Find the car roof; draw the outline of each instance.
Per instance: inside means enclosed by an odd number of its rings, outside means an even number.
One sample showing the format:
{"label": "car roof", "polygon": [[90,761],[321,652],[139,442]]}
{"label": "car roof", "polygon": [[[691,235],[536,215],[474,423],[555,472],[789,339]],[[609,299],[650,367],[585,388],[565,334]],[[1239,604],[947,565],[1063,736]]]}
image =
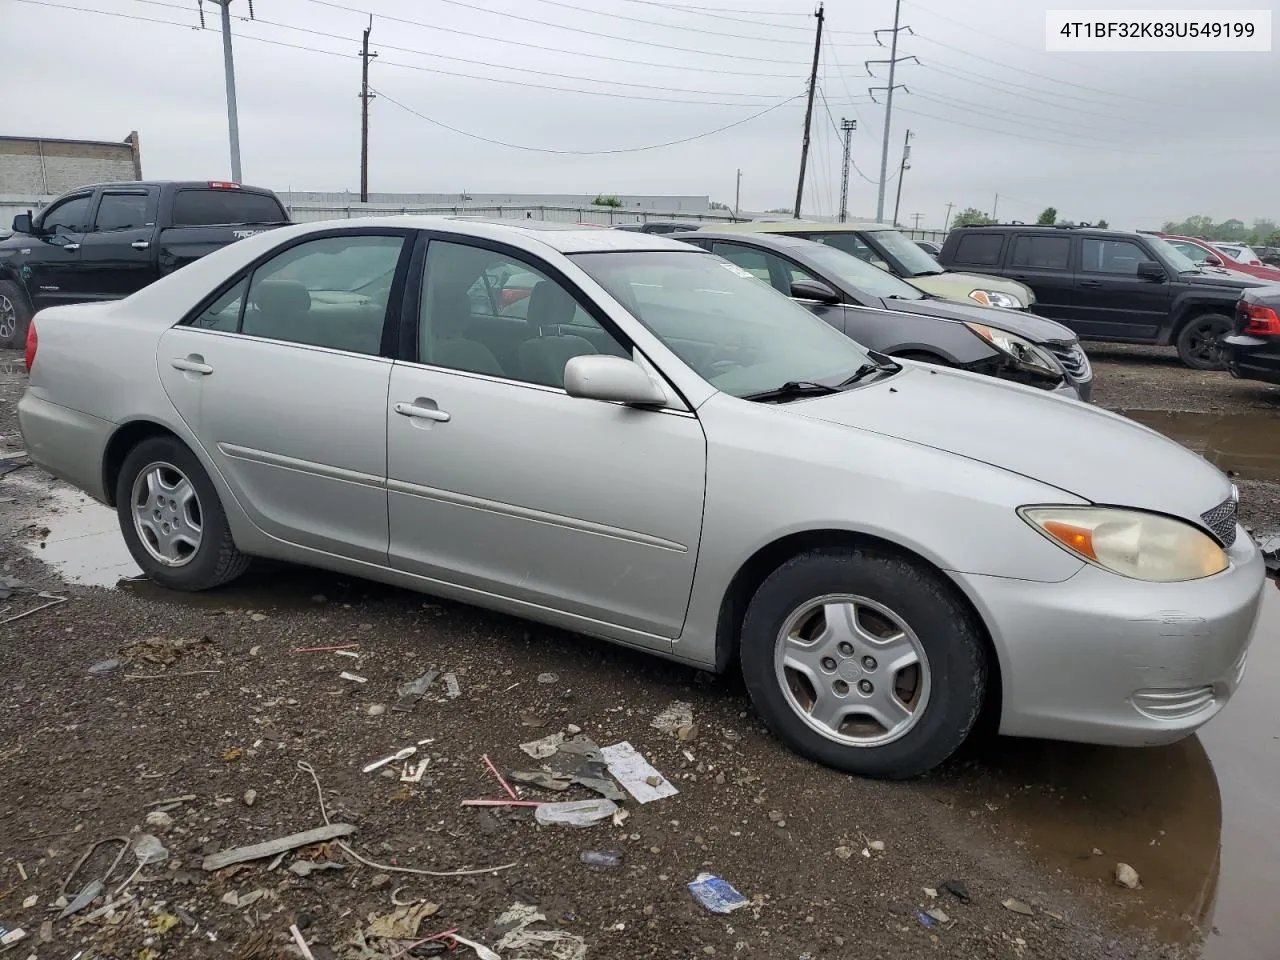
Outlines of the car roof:
{"label": "car roof", "polygon": [[132,181],[104,182],[84,184],[68,190],[63,193],[76,193],[99,189],[128,189],[137,190],[169,186],[181,188],[212,189],[227,189],[229,193],[237,191],[260,194],[272,194],[272,189],[246,184],[236,184],[230,188],[220,185],[232,183],[229,181],[194,181],[136,180]]}
{"label": "car roof", "polygon": [[833,223],[800,219],[774,221],[751,221],[739,223],[718,225],[713,228],[703,228],[703,230],[716,229],[737,232],[764,233],[795,233],[800,231],[809,232],[855,232],[886,231],[898,229],[890,224],[871,222],[855,222]]}
{"label": "car roof", "polygon": [[1064,235],[1083,234],[1131,238],[1137,236],[1162,236],[1155,231],[1131,231],[1080,225],[1050,225],[1007,223],[998,224],[966,224],[951,228],[957,237],[966,232],[991,231],[1006,232],[1010,231],[1059,233]]}
{"label": "car roof", "polygon": [[[732,241],[772,249],[801,252],[812,248],[816,242],[795,235],[762,233],[754,234],[729,230],[717,231],[701,229],[688,233],[704,239]],[[687,235],[678,233],[669,235],[678,239]]]}
{"label": "car roof", "polygon": [[528,247],[533,243],[544,245],[561,253],[662,251],[697,252],[695,247],[670,239],[668,235],[649,234],[581,226],[575,223],[536,220],[430,215],[388,215],[376,217],[340,219],[307,223],[301,230],[295,228],[294,236],[302,236],[312,232],[347,228],[372,227],[445,231],[461,235],[498,241],[513,241],[517,246]]}

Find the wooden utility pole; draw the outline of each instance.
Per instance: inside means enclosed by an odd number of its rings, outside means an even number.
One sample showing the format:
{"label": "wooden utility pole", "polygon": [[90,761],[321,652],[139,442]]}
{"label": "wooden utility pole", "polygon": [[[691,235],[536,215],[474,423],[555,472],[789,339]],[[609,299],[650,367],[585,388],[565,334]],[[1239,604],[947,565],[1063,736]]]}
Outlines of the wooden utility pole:
{"label": "wooden utility pole", "polygon": [[740,167],[737,171],[735,193],[735,202],[733,212],[735,218],[738,216],[740,200],[740,190],[742,175]]}
{"label": "wooden utility pole", "polygon": [[917,232],[919,231],[919,223],[923,215],[922,213],[917,212],[912,215],[914,222],[913,230]]}
{"label": "wooden utility pole", "polygon": [[944,225],[943,229],[944,233],[948,230],[951,217],[951,213],[954,203],[948,201],[946,215],[944,221]]}
{"label": "wooden utility pole", "polygon": [[816,85],[816,76],[819,64],[820,50],[824,18],[824,9],[821,2],[816,13],[817,24],[813,57],[808,89],[807,103],[796,197],[793,216],[800,219],[808,152],[810,143],[810,128]]}
{"label": "wooden utility pole", "polygon": [[377,53],[369,53],[369,41],[372,25],[372,15],[369,16],[369,26],[364,29],[361,57],[362,61],[362,86],[360,96],[362,102],[361,115],[361,162],[360,185],[360,203],[368,203],[368,110],[369,102],[375,95],[370,93],[368,79],[370,58],[377,58]]}
{"label": "wooden utility pole", "polygon": [[904,139],[903,153],[898,178],[898,183],[896,195],[893,222],[894,226],[898,226],[898,220],[902,190],[902,186],[905,170],[910,168],[909,160],[910,152],[910,142],[912,135],[911,131],[907,129]]}

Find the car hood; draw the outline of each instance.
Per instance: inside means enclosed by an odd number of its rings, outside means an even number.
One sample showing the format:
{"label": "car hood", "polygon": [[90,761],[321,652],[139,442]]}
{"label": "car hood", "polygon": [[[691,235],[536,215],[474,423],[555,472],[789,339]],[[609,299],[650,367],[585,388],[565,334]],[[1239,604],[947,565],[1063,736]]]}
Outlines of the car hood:
{"label": "car hood", "polygon": [[997,308],[935,298],[920,300],[884,299],[884,305],[889,310],[953,320],[980,323],[1016,334],[1037,343],[1056,342],[1074,343],[1077,339],[1076,334],[1068,328],[1056,322],[1025,311]]}
{"label": "car hood", "polygon": [[1267,285],[1268,281],[1233,271],[1219,270],[1214,272],[1203,271],[1183,273],[1179,275],[1179,280],[1195,285],[1224,288],[1235,290]]}
{"label": "car hood", "polygon": [[890,436],[995,466],[1052,486],[1093,503],[1131,507],[1165,513],[1198,522],[1201,515],[1231,497],[1232,484],[1224,474],[1205,460],[1155,431],[1116,414],[1027,387],[969,373],[905,362],[903,372],[863,387],[788,405],[798,415]]}
{"label": "car hood", "polygon": [[1033,304],[1036,298],[1030,288],[1019,282],[995,276],[953,271],[947,271],[943,273],[903,278],[908,282],[927,293],[943,298],[965,302],[975,302],[968,299],[970,292],[980,289],[997,291],[1016,297],[1025,305]]}

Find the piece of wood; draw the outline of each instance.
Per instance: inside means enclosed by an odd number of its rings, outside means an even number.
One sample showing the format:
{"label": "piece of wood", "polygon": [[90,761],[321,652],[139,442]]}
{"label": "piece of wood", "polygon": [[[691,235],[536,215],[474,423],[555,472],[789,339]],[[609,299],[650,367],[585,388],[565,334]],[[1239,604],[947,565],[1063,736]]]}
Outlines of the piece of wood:
{"label": "piece of wood", "polygon": [[204,858],[202,866],[205,871],[213,871],[231,865],[272,856],[305,846],[347,836],[355,832],[357,828],[351,824],[335,823],[329,825],[257,844],[236,848],[210,855]]}

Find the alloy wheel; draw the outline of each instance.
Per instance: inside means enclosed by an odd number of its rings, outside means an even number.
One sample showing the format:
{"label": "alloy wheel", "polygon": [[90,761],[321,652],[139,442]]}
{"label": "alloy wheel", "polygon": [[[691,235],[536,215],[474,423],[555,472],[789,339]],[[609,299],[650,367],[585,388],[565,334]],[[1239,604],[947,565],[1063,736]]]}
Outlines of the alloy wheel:
{"label": "alloy wheel", "polygon": [[143,546],[153,559],[167,567],[181,567],[190,562],[198,553],[202,540],[202,516],[198,494],[190,480],[181,470],[168,462],[152,462],[139,471],[133,484],[131,501],[134,525]]}
{"label": "alloy wheel", "polygon": [[0,294],[0,342],[9,342],[17,331],[17,311],[15,305],[7,296]]}

